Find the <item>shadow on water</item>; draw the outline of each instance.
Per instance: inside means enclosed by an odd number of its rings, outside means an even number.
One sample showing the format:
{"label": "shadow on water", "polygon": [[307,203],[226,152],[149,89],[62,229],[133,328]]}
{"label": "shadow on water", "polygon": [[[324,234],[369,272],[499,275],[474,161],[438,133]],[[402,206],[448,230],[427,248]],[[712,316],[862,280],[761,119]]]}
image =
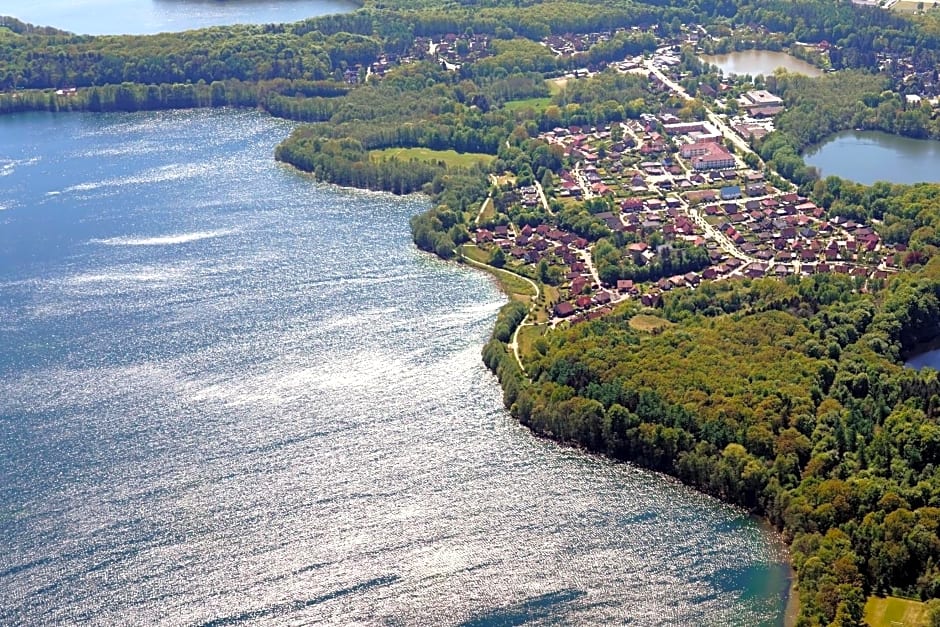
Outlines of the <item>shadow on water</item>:
{"label": "shadow on water", "polygon": [[401,579],[396,575],[388,575],[373,579],[306,600],[299,600],[287,603],[278,604],[267,607],[209,621],[201,624],[201,627],[220,627],[282,615],[333,600],[347,595],[365,591],[393,584]]}
{"label": "shadow on water", "polygon": [[534,597],[506,607],[498,608],[464,622],[460,627],[499,627],[521,625],[531,621],[545,618],[556,612],[558,606],[564,605],[583,597],[587,593],[579,590],[562,590]]}

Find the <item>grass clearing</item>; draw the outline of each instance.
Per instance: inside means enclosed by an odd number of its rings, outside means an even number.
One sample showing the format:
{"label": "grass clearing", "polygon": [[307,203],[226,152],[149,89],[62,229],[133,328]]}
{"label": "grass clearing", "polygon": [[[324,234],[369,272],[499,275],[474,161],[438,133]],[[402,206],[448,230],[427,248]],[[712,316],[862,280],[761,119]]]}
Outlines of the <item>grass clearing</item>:
{"label": "grass clearing", "polygon": [[646,314],[637,314],[629,319],[629,326],[635,330],[650,333],[655,333],[673,325],[673,323],[657,316]]}
{"label": "grass clearing", "polygon": [[564,89],[569,79],[566,77],[558,77],[560,78],[549,79],[545,82],[548,84],[549,91],[551,95],[555,95],[561,93]]}
{"label": "grass clearing", "polygon": [[553,303],[557,303],[560,298],[559,289],[555,286],[542,284],[543,300],[544,306],[540,305],[534,312],[533,317],[535,323],[539,324],[548,322],[550,318],[550,311]]}
{"label": "grass clearing", "polygon": [[434,163],[442,161],[449,167],[460,168],[470,168],[477,164],[488,167],[496,156],[479,153],[458,153],[453,150],[440,151],[416,147],[414,148],[390,148],[370,151],[370,160],[379,161],[385,159],[394,159],[402,161],[418,160],[423,162]]}
{"label": "grass clearing", "polygon": [[864,611],[864,620],[872,627],[924,627],[928,624],[925,603],[896,597],[873,597],[868,598]]}
{"label": "grass clearing", "polygon": [[534,345],[536,341],[545,334],[547,326],[536,326],[528,325],[520,327],[518,336],[517,336],[519,347],[520,356],[524,361],[535,354],[535,350]]}
{"label": "grass clearing", "polygon": [[489,263],[490,253],[472,244],[466,244],[460,247],[460,249],[463,255],[473,261],[480,263],[487,264]]}
{"label": "grass clearing", "polygon": [[543,98],[532,98],[519,100],[507,101],[503,106],[504,109],[511,111],[516,111],[531,108],[537,111],[543,110],[551,104],[551,98],[545,97]]}
{"label": "grass clearing", "polygon": [[485,200],[479,215],[479,222],[486,222],[496,218],[496,210],[495,205],[491,197],[490,197]]}
{"label": "grass clearing", "polygon": [[496,268],[488,265],[490,254],[474,245],[466,244],[460,247],[461,252],[469,264],[491,273],[498,281],[502,290],[514,300],[530,303],[536,294],[534,287],[529,281],[509,271]]}
{"label": "grass clearing", "polygon": [[927,0],[923,2],[915,0],[900,0],[890,6],[891,10],[904,13],[930,12],[939,6],[934,4],[933,0]]}

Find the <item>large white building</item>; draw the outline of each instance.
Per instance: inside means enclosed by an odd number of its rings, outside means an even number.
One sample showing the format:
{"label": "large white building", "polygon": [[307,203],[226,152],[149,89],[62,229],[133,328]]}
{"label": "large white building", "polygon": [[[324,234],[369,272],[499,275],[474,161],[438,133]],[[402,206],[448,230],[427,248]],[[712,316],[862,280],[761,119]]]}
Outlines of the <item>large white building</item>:
{"label": "large white building", "polygon": [[732,154],[719,143],[709,141],[683,145],[680,149],[681,156],[689,160],[695,170],[703,170],[733,168],[737,165]]}

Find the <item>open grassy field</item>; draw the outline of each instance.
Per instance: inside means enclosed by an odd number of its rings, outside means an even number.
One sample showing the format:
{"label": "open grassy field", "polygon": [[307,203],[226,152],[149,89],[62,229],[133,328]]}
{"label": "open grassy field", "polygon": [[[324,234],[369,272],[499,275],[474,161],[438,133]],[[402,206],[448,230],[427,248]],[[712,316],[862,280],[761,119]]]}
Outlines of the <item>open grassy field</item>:
{"label": "open grassy field", "polygon": [[547,97],[543,98],[533,98],[509,101],[503,105],[505,109],[512,111],[521,110],[527,108],[531,108],[537,111],[543,110],[544,109],[551,104],[551,99]]}
{"label": "open grassy field", "polygon": [[894,597],[869,597],[864,610],[864,618],[867,624],[873,627],[924,627],[928,624],[925,606],[922,602]]}
{"label": "open grassy field", "polygon": [[488,166],[495,158],[494,156],[480,153],[458,153],[452,150],[440,151],[416,147],[414,148],[392,148],[370,151],[370,158],[375,161],[392,158],[407,161],[412,159],[432,163],[443,161],[448,167],[469,168],[477,164]]}
{"label": "open grassy field", "polygon": [[934,0],[928,0],[921,2],[918,0],[899,0],[899,1],[891,5],[890,9],[894,11],[909,13],[913,13],[922,11],[929,12],[935,9],[935,5]]}
{"label": "open grassy field", "polygon": [[518,339],[520,355],[524,358],[532,355],[535,351],[534,344],[536,340],[545,334],[547,326],[536,326],[528,325],[520,327]]}
{"label": "open grassy field", "polygon": [[494,204],[492,198],[487,198],[483,204],[480,211],[479,216],[479,222],[485,222],[492,219],[496,217],[496,209]]}
{"label": "open grassy field", "polygon": [[550,318],[550,314],[551,304],[558,302],[560,296],[558,287],[543,284],[542,287],[543,292],[542,303],[538,306],[534,312],[534,322],[537,324],[548,322]]}
{"label": "open grassy field", "polygon": [[460,247],[460,249],[463,255],[467,258],[479,263],[488,264],[490,256],[488,252],[481,249],[475,245],[471,244],[466,244]]}
{"label": "open grassy field", "polygon": [[568,81],[568,78],[564,77],[559,77],[561,78],[550,79],[546,81],[549,88],[550,94],[554,95],[562,92]]}
{"label": "open grassy field", "polygon": [[652,333],[674,324],[660,317],[646,314],[637,314],[630,318],[629,324],[631,328],[638,331]]}

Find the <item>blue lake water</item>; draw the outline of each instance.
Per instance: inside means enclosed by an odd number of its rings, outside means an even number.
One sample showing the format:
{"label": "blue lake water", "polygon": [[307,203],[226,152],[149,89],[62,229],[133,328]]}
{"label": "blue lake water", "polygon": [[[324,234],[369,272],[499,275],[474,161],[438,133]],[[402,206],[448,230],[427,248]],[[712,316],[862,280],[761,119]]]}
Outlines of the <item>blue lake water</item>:
{"label": "blue lake water", "polygon": [[0,5],[0,15],[7,15],[35,25],[51,26],[81,34],[146,34],[186,30],[212,26],[245,23],[258,24],[292,22],[312,17],[353,11],[360,6],[351,0],[78,0],[4,0]]}
{"label": "blue lake water", "polygon": [[321,185],[272,160],[272,151],[291,125],[253,112],[222,110],[110,115],[20,115],[0,118],[0,568],[0,624],[464,624],[468,625],[624,623],[643,625],[770,625],[781,624],[789,575],[780,541],[743,513],[652,473],[598,459],[533,437],[502,410],[499,385],[481,363],[480,350],[504,298],[485,275],[420,254],[411,244],[406,223],[426,200],[342,190]]}
{"label": "blue lake water", "polygon": [[877,131],[846,131],[834,135],[822,144],[807,151],[804,157],[807,164],[818,168],[823,177],[833,175],[867,185],[880,181],[902,184],[912,184],[922,182],[940,183],[940,141],[914,139]]}
{"label": "blue lake water", "polygon": [[926,367],[931,368],[936,370],[940,370],[940,349],[936,348],[910,356],[905,363],[907,367],[919,370]]}

